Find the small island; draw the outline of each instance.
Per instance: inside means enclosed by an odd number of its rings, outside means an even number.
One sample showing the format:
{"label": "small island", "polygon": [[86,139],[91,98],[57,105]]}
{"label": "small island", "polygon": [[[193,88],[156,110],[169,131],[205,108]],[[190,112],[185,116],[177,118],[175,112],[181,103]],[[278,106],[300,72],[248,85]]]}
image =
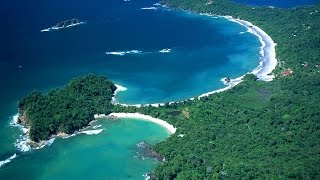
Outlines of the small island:
{"label": "small island", "polygon": [[82,22],[79,21],[81,20],[74,18],[73,19],[67,20],[57,23],[57,25],[55,27],[61,28],[74,26],[77,25],[81,24]]}
{"label": "small island", "polygon": [[320,179],[320,141],[319,120],[320,114],[318,106],[320,88],[319,83],[320,76],[319,61],[320,53],[318,46],[320,38],[319,29],[319,4],[312,6],[288,9],[284,9],[264,7],[253,7],[236,3],[226,0],[204,1],[180,0],[165,0],[166,5],[171,8],[187,10],[197,13],[215,14],[224,16],[229,15],[238,19],[245,19],[262,28],[277,42],[277,49],[278,65],[274,72],[275,80],[271,82],[260,81],[253,75],[246,75],[242,83],[226,91],[213,95],[209,95],[179,102],[169,103],[156,107],[151,105],[138,107],[132,106],[111,105],[116,86],[104,77],[92,75],[77,78],[61,89],[52,90],[45,94],[36,91],[23,98],[19,104],[19,123],[28,127],[28,133],[33,141],[38,142],[60,133],[71,133],[86,126],[93,119],[95,114],[105,114],[101,117],[108,116],[121,118],[110,113],[124,112],[126,116],[130,113],[140,113],[163,119],[178,128],[177,135],[170,136],[166,141],[157,144],[151,148],[160,156],[167,159],[161,163],[149,174],[152,179]]}
{"label": "small island", "polygon": [[83,24],[85,24],[85,22],[81,22],[79,19],[73,18],[74,19],[65,20],[58,23],[54,26],[53,27],[41,30],[41,32],[48,32],[53,30],[57,30],[65,28],[67,28]]}
{"label": "small island", "polygon": [[111,101],[116,89],[116,86],[104,76],[89,74],[90,75],[73,78],[67,85],[60,89],[53,89],[46,93],[42,93],[38,91],[34,91],[21,99],[18,105],[19,113],[18,123],[19,123],[27,127],[29,136],[34,146],[36,146],[40,141],[48,139],[54,135],[63,134],[70,134],[88,125],[94,118],[94,114],[101,113],[107,114],[111,112],[110,110],[112,106]]}

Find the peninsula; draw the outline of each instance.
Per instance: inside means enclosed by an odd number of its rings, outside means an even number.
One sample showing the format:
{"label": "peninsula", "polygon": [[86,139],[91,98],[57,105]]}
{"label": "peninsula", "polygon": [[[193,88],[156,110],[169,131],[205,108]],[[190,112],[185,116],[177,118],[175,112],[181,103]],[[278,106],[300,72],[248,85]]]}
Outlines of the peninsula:
{"label": "peninsula", "polygon": [[162,143],[156,145],[155,150],[165,157],[168,163],[159,164],[151,174],[151,178],[156,179],[309,179],[318,179],[320,175],[320,141],[317,140],[320,135],[319,126],[320,112],[318,107],[320,96],[320,87],[319,83],[320,75],[320,54],[319,47],[320,37],[319,4],[309,6],[287,9],[264,7],[253,7],[226,0],[216,0],[212,1],[202,0],[197,1],[191,0],[163,0],[169,8],[181,9],[197,13],[203,13],[222,16],[228,16],[247,21],[260,28],[270,36],[277,44],[275,48],[278,61],[278,65],[273,72],[276,79],[270,82],[259,81],[254,75],[246,75],[241,83],[229,90],[212,95],[192,100],[187,100],[181,103],[167,104],[158,108],[152,107],[146,107],[139,113],[157,115],[162,119],[170,120],[170,124],[176,124],[178,135],[183,133],[184,137],[172,136]]}
{"label": "peninsula", "polygon": [[71,80],[66,86],[61,89],[55,89],[51,90],[45,94],[37,91],[35,91],[24,97],[19,103],[19,114],[18,123],[22,124],[28,128],[28,134],[33,142],[38,142],[42,140],[48,140],[53,135],[64,133],[69,134],[86,126],[94,119],[94,114],[99,113],[110,113],[112,104],[111,103],[112,97],[117,87],[111,82],[105,78],[107,77],[90,74],[90,75],[78,77]]}
{"label": "peninsula", "polygon": [[[270,69],[256,74],[248,74],[243,77],[243,82],[234,87],[222,92],[176,103],[166,103],[161,106],[124,106],[111,103],[117,87],[112,82],[101,76],[92,75],[76,78],[62,89],[53,90],[45,94],[38,92],[33,92],[19,102],[20,122],[29,127],[30,138],[34,141],[45,140],[58,133],[71,133],[87,125],[93,119],[95,114],[112,114],[118,117],[132,117],[143,118],[163,125],[178,135],[172,135],[163,142],[156,144],[153,148],[167,160],[159,164],[150,174],[150,178],[157,179],[318,179],[320,175],[320,144],[318,140],[320,136],[320,112],[318,107],[320,96],[320,57],[319,44],[320,40],[319,5],[288,9],[282,9],[266,7],[252,7],[226,0],[201,1],[187,0],[165,0],[164,3],[170,8],[182,9],[198,13],[204,13],[222,16],[231,16],[245,23],[249,22],[265,31],[277,44],[276,48],[273,43],[271,48],[275,48],[278,64],[272,75]],[[165,120],[170,126],[160,120]]]}

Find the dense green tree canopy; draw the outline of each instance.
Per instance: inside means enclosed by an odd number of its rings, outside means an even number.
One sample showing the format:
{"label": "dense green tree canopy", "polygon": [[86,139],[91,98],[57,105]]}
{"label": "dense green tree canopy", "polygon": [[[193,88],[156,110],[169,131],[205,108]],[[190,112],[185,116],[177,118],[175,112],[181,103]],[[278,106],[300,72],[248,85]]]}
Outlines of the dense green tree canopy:
{"label": "dense green tree canopy", "polygon": [[[160,163],[152,173],[152,178],[157,179],[280,179],[320,179],[320,111],[319,107],[320,99],[320,5],[297,8],[285,9],[262,7],[252,7],[235,3],[225,0],[213,0],[212,4],[207,5],[208,0],[165,0],[166,4],[174,8],[179,8],[196,12],[208,12],[220,15],[229,15],[249,21],[260,27],[270,35],[277,44],[276,51],[279,64],[275,72],[277,78],[271,82],[261,82],[251,75],[247,75],[241,84],[230,90],[193,101],[189,100],[179,103],[168,104],[158,108],[147,106],[142,108],[117,106],[112,106],[110,102],[115,86],[103,77],[91,75],[74,79],[62,89],[53,90],[45,94],[35,91],[21,100],[19,107],[26,112],[28,123],[31,127],[30,135],[33,140],[47,139],[51,134],[61,132],[69,133],[86,125],[92,120],[95,113],[126,112],[139,112],[164,119],[177,128],[177,132],[165,141],[156,145],[155,149],[166,158],[166,162]],[[283,76],[282,72],[289,68],[294,72],[288,76]]]}
{"label": "dense green tree canopy", "polygon": [[[276,51],[279,64],[275,71],[277,78],[271,82],[264,82],[258,81],[251,75],[244,77],[245,81],[231,90],[193,101],[188,100],[182,103],[167,105],[159,108],[147,107],[138,109],[133,107],[129,108],[115,107],[114,111],[137,111],[159,117],[166,120],[177,127],[177,133],[165,141],[156,145],[156,150],[167,158],[167,162],[160,164],[152,173],[153,179],[271,179],[320,179],[320,111],[319,107],[320,101],[320,18],[319,5],[288,9],[281,9],[265,7],[252,7],[235,3],[225,0],[213,0],[213,4],[207,5],[208,0],[164,0],[168,6],[196,12],[205,12],[220,15],[229,15],[249,21],[258,26],[268,33],[277,44]],[[290,68],[294,73],[283,77],[282,72]]]}
{"label": "dense green tree canopy", "polygon": [[19,103],[19,109],[25,114],[27,121],[27,125],[30,125],[30,135],[31,139],[37,141],[49,138],[51,135],[59,132],[70,133],[87,125],[94,118],[94,114],[99,113],[110,113],[112,96],[116,88],[115,85],[104,77],[90,74],[90,75],[80,77],[72,79],[64,88],[52,90],[45,94],[36,91],[23,98]]}

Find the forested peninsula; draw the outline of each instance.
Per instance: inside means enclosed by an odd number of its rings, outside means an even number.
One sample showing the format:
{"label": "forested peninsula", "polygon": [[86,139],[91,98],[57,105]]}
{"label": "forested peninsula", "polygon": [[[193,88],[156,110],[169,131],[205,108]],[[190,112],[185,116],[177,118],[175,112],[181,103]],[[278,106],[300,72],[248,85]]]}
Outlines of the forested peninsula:
{"label": "forested peninsula", "polygon": [[25,126],[29,127],[29,135],[31,139],[36,142],[49,139],[53,135],[64,133],[69,134],[86,126],[94,119],[94,114],[101,113],[110,113],[112,106],[111,102],[116,86],[105,77],[91,74],[90,75],[78,77],[73,79],[64,87],[60,89],[54,89],[45,94],[38,91],[33,92],[21,99],[18,105],[19,109],[19,117],[18,121]]}
{"label": "forested peninsula", "polygon": [[225,0],[165,0],[164,3],[171,8],[187,10],[197,13],[209,13],[219,15],[228,15],[248,21],[258,26],[268,33],[277,44],[276,51],[279,62],[275,71],[276,79],[271,82],[260,81],[253,75],[247,75],[242,83],[227,91],[198,99],[169,104],[159,107],[148,106],[138,108],[110,104],[115,88],[114,84],[101,76],[91,75],[74,79],[65,88],[53,90],[45,94],[38,92],[33,92],[20,101],[19,105],[21,122],[30,126],[30,137],[36,141],[49,138],[52,134],[61,132],[70,133],[86,125],[92,120],[94,114],[116,112],[138,112],[162,119],[177,127],[177,132],[164,141],[155,145],[154,149],[160,154],[165,157],[166,161],[159,164],[150,174],[151,179],[320,179],[320,111],[318,107],[320,99],[320,36],[319,5],[288,9],[283,9],[264,7],[252,7]]}
{"label": "forested peninsula", "polygon": [[242,83],[230,90],[192,101],[188,100],[182,103],[176,103],[157,108],[149,107],[137,109],[133,107],[118,110],[136,111],[164,119],[177,128],[176,136],[172,136],[165,141],[156,145],[155,149],[166,158],[167,162],[159,164],[151,174],[152,179],[320,179],[320,105],[320,4],[310,6],[288,9],[282,9],[267,7],[252,7],[225,0],[216,0],[212,1],[202,0],[165,0],[166,5],[171,8],[186,10],[196,13],[209,13],[219,15],[228,15],[248,21],[261,28],[277,43],[276,49],[278,65],[274,72],[276,79],[271,82],[257,81],[253,75],[247,75]]}

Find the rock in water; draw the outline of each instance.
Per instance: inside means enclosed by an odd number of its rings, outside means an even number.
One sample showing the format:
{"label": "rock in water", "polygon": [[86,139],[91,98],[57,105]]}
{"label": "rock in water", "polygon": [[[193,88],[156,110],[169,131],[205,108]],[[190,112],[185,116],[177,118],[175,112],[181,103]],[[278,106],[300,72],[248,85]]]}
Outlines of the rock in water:
{"label": "rock in water", "polygon": [[164,157],[163,157],[153,150],[152,145],[149,144],[143,141],[137,144],[138,150],[137,152],[138,156],[139,157],[143,159],[148,158],[154,159],[158,161],[164,161]]}

